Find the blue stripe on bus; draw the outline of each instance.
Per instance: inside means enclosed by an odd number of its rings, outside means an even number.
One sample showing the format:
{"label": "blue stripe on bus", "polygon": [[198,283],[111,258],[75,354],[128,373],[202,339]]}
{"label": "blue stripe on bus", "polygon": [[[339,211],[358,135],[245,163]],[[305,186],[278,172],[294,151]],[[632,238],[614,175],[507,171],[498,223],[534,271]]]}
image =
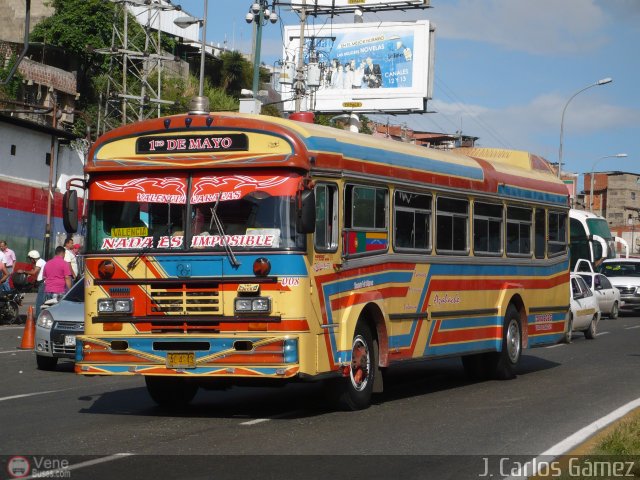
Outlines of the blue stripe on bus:
{"label": "blue stripe on bus", "polygon": [[498,193],[505,196],[518,199],[534,200],[566,206],[567,204],[567,195],[560,195],[536,191],[512,186],[502,185],[498,185]]}
{"label": "blue stripe on bus", "polygon": [[341,142],[335,139],[322,137],[310,137],[306,139],[308,148],[312,150],[333,152],[341,154],[348,158],[365,159],[369,161],[391,165],[422,170],[435,173],[478,180],[484,180],[483,170],[479,167],[467,166],[433,159],[425,157],[406,154],[391,150],[386,150]]}
{"label": "blue stripe on bus", "polygon": [[[160,256],[154,257],[169,277],[200,277],[223,276],[227,277],[240,276],[254,276],[253,263],[258,258],[264,257],[269,259],[272,267],[269,276],[287,277],[298,276],[303,277],[308,275],[303,254],[277,255],[270,255],[266,253],[258,255],[254,254],[248,255],[236,254],[237,259],[241,262],[239,267],[233,267],[226,255],[204,255],[198,256],[186,255]],[[184,269],[186,265],[190,265],[190,275],[185,275]]]}
{"label": "blue stripe on bus", "polygon": [[439,346],[428,347],[424,353],[425,356],[429,355],[430,356],[455,355],[475,352],[483,350],[501,350],[501,340],[483,340],[481,341],[476,341]]}

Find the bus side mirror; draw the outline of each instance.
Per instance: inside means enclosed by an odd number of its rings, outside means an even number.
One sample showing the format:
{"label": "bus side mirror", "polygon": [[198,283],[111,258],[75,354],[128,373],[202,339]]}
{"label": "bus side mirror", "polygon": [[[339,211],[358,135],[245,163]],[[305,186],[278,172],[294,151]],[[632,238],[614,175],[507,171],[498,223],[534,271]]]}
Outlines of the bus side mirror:
{"label": "bus side mirror", "polygon": [[64,193],[63,200],[63,224],[66,232],[71,233],[77,232],[78,226],[78,204],[77,191],[73,190],[68,190]]}
{"label": "bus side mirror", "polygon": [[306,234],[309,233],[313,233],[315,230],[316,213],[315,208],[315,193],[313,189],[309,190],[305,190],[300,193],[298,215],[296,228],[298,233]]}

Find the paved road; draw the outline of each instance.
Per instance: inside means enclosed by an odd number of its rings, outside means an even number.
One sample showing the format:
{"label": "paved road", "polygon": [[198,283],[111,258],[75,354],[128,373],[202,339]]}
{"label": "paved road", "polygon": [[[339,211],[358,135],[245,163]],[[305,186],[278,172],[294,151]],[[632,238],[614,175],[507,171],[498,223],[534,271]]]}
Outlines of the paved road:
{"label": "paved road", "polygon": [[[38,372],[32,352],[17,351],[21,327],[0,327],[0,359],[4,371],[0,389],[0,422],[2,433],[0,455],[57,455],[77,463],[97,458],[100,463],[78,469],[72,478],[134,478],[134,472],[145,478],[197,478],[274,478],[330,478],[347,478],[356,474],[379,478],[477,478],[484,470],[484,458],[490,455],[492,465],[505,454],[515,460],[532,458],[590,423],[640,396],[640,319],[627,317],[601,321],[599,338],[591,342],[576,334],[573,344],[526,351],[516,380],[468,383],[458,360],[443,360],[394,368],[386,377],[385,393],[376,397],[373,407],[361,412],[333,412],[323,402],[319,384],[293,384],[280,389],[235,388],[224,392],[199,391],[190,409],[176,413],[158,409],[148,397],[141,377],[81,377],[73,374],[71,362],[62,362],[56,372]],[[133,457],[107,457],[124,453]],[[198,455],[176,459],[173,455]],[[90,456],[75,459],[77,453]]]}

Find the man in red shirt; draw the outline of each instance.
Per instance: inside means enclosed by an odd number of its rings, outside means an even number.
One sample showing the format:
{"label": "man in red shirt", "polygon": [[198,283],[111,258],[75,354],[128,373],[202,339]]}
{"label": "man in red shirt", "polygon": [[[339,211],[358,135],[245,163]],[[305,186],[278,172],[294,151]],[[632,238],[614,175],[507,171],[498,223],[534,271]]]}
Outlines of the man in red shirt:
{"label": "man in red shirt", "polygon": [[45,283],[45,301],[52,298],[62,296],[72,285],[73,272],[71,270],[69,263],[64,261],[65,253],[65,248],[61,246],[56,247],[55,256],[44,265],[43,276]]}

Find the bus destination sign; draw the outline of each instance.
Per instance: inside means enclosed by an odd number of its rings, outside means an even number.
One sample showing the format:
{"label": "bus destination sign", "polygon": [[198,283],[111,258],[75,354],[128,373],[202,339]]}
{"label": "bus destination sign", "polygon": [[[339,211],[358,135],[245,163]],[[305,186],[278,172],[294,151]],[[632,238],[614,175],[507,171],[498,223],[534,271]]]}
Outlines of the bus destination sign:
{"label": "bus destination sign", "polygon": [[151,154],[182,153],[205,152],[234,151],[248,151],[248,137],[244,134],[225,134],[223,135],[195,135],[173,136],[157,136],[141,137],[136,140],[136,153],[141,154]]}

